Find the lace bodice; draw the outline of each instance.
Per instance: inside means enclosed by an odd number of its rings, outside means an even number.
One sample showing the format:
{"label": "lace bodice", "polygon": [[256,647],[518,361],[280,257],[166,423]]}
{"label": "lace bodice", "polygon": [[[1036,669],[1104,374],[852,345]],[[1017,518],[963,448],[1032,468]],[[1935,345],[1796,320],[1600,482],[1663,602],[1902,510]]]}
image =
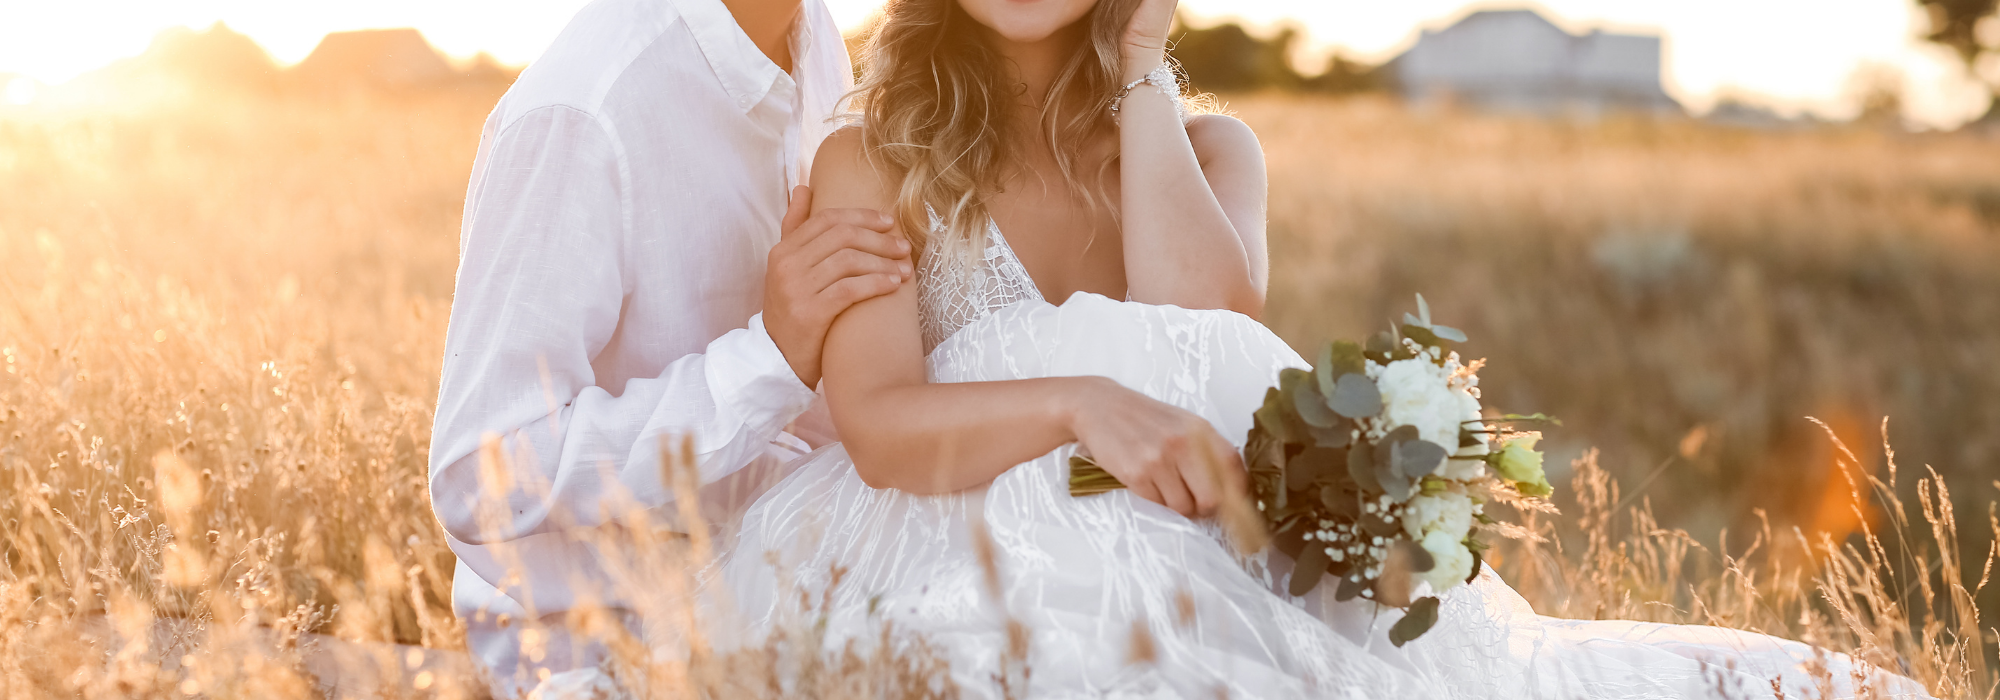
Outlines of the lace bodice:
{"label": "lace bodice", "polygon": [[[988,220],[984,250],[975,260],[933,244],[921,258],[917,272],[920,329],[926,354],[963,327],[993,311],[1021,301],[1043,299],[1036,285],[995,224]],[[935,242],[943,232],[943,221],[933,214],[929,233]]]}

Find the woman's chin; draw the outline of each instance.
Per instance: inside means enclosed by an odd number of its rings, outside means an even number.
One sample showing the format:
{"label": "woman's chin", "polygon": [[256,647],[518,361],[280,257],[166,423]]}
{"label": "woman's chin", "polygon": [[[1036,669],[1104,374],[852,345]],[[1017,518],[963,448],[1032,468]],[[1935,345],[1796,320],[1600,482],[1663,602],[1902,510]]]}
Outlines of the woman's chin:
{"label": "woman's chin", "polygon": [[1038,43],[1049,39],[1065,28],[1081,20],[1095,3],[1082,0],[975,0],[962,5],[973,18],[999,38],[1009,42],[1027,44]]}

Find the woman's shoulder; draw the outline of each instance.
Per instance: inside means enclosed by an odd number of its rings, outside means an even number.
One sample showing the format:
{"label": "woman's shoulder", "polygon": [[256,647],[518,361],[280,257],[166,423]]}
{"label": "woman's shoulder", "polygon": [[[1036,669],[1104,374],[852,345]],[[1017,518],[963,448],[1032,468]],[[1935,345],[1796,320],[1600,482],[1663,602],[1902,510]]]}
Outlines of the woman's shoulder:
{"label": "woman's shoulder", "polygon": [[816,176],[824,172],[850,176],[860,174],[868,165],[863,146],[863,129],[858,125],[847,125],[836,130],[823,139],[814,155],[813,174]]}
{"label": "woman's shoulder", "polygon": [[1205,164],[1217,159],[1237,158],[1256,153],[1261,158],[1261,146],[1254,131],[1245,123],[1232,115],[1217,113],[1197,115],[1189,119],[1186,127],[1191,144],[1199,160]]}
{"label": "woman's shoulder", "polygon": [[877,196],[888,191],[885,174],[879,171],[873,159],[868,159],[862,127],[855,125],[848,125],[836,130],[822,141],[815,154],[809,183],[816,193],[833,189],[860,196]]}

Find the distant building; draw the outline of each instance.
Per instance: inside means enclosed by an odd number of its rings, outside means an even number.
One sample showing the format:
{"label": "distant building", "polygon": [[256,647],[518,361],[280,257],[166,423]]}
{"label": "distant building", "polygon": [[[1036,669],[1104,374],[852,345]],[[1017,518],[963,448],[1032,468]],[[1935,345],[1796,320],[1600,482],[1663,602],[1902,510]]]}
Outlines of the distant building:
{"label": "distant building", "polygon": [[1414,104],[1461,103],[1489,109],[1543,113],[1574,112],[1593,114],[1616,109],[1681,113],[1682,107],[1662,90],[1662,42],[1659,36],[1592,31],[1579,36],[1566,31],[1532,9],[1477,11],[1443,30],[1424,29],[1416,45],[1390,63],[1391,74],[1406,98]]}
{"label": "distant building", "polygon": [[454,80],[460,76],[415,28],[335,32],[326,35],[311,53],[293,69],[293,73],[301,82],[330,87],[418,88],[437,86]]}

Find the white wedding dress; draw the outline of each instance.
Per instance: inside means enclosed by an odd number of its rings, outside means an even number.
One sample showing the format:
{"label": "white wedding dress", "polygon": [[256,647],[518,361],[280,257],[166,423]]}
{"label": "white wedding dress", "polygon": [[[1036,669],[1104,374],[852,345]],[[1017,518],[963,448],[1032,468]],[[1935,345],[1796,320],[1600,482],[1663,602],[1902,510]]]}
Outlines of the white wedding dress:
{"label": "white wedding dress", "polygon": [[[1803,644],[1718,628],[1543,618],[1491,571],[1445,594],[1439,622],[1429,633],[1399,650],[1385,635],[1398,614],[1361,600],[1336,603],[1328,585],[1302,600],[1283,595],[1290,563],[1280,554],[1234,555],[1216,525],[1189,519],[1125,492],[1073,499],[1066,488],[1070,445],[1015,467],[985,487],[951,495],[920,496],[865,486],[843,449],[834,444],[809,455],[746,511],[710,581],[723,588],[753,640],[776,625],[824,622],[829,647],[877,640],[886,622],[901,634],[920,634],[949,660],[953,678],[967,697],[998,698],[1010,618],[1029,629],[1026,698],[1707,698],[1723,686],[1740,698],[1774,698],[1771,679],[1782,678],[1785,698],[1820,697],[1805,669],[1816,651]],[[1079,293],[1057,307],[1044,300],[998,230],[990,225],[983,260],[957,261],[947,254],[926,255],[918,275],[929,378],[936,383],[1098,374],[1203,416],[1234,440],[1244,439],[1254,410],[1282,368],[1307,364],[1267,328],[1241,314],[1146,305]],[[973,521],[982,521],[992,544],[1002,594],[994,600],[975,546]],[[1841,685],[1831,697],[1853,696],[1846,656],[1821,657]],[[1889,697],[1926,697],[1915,683],[1891,675]],[[1136,624],[1151,638],[1151,662],[1133,662]],[[845,572],[827,596],[836,566]]]}

